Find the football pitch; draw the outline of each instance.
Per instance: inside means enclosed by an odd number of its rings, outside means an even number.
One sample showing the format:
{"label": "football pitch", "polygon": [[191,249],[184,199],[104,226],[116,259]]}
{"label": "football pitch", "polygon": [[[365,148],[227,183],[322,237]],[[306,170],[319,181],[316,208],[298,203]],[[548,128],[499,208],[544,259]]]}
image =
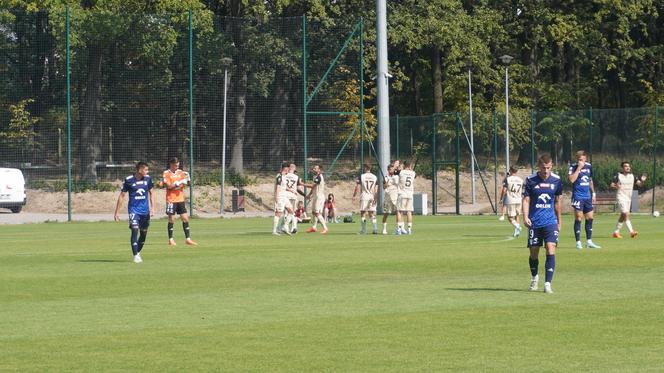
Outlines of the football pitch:
{"label": "football pitch", "polygon": [[[661,371],[664,366],[664,265],[662,220],[644,216],[632,217],[639,238],[609,239],[617,215],[597,215],[594,241],[604,248],[575,250],[571,216],[565,216],[552,294],[527,291],[530,278],[525,237],[512,239],[510,226],[492,216],[415,217],[414,236],[358,236],[359,224],[332,224],[328,235],[300,233],[292,237],[270,235],[272,219],[193,219],[191,232],[199,247],[185,247],[180,222],[175,224],[178,247],[166,246],[166,220],[152,221],[141,264],[133,264],[126,223],[54,223],[0,226],[0,371],[400,371],[602,371]],[[540,252],[540,272],[543,276],[543,256]]]}

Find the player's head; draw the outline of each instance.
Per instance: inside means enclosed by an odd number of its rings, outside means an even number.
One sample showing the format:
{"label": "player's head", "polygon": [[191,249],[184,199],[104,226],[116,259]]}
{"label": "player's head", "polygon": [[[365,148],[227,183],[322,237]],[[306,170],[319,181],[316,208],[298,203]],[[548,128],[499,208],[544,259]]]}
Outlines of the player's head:
{"label": "player's head", "polygon": [[304,202],[302,201],[298,201],[297,205],[298,209],[303,208],[304,204]]}
{"label": "player's head", "polygon": [[291,164],[287,162],[283,162],[281,166],[281,172],[285,174],[286,173],[288,173],[290,165]]}
{"label": "player's head", "polygon": [[411,169],[411,167],[412,165],[410,160],[405,160],[403,163],[404,168],[407,169]]}
{"label": "player's head", "polygon": [[322,169],[320,165],[319,164],[315,164],[312,169],[313,173],[317,175],[321,173],[322,171]]}
{"label": "player's head", "polygon": [[291,173],[295,173],[295,172],[297,168],[295,164],[294,163],[290,163],[289,166],[289,172]]}
{"label": "player's head", "polygon": [[586,150],[580,150],[576,152],[576,157],[577,161],[581,161],[585,162],[587,159],[587,153],[584,151]]}
{"label": "player's head", "polygon": [[144,176],[148,175],[149,169],[148,164],[145,162],[140,161],[140,162],[137,163],[135,167],[136,169],[136,173],[139,175]]}
{"label": "player's head", "polygon": [[179,168],[180,162],[178,158],[176,157],[172,157],[174,158],[169,159],[169,168],[172,170],[176,170]]}
{"label": "player's head", "polygon": [[392,160],[390,163],[390,165],[394,166],[394,169],[398,169],[400,164],[399,160]]}
{"label": "player's head", "polygon": [[622,169],[624,173],[630,173],[631,171],[631,166],[630,162],[626,161],[623,161],[621,164]]}
{"label": "player's head", "polygon": [[512,175],[516,175],[518,173],[518,169],[514,166],[510,166],[509,170],[509,174]]}
{"label": "player's head", "polygon": [[547,178],[551,175],[553,164],[551,156],[548,154],[542,154],[538,159],[537,165],[538,167],[538,172],[541,177],[546,179]]}
{"label": "player's head", "polygon": [[394,166],[395,165],[392,164],[388,165],[387,170],[388,174],[393,174],[394,170]]}
{"label": "player's head", "polygon": [[365,163],[363,167],[364,172],[370,172],[371,170],[371,165],[369,163]]}

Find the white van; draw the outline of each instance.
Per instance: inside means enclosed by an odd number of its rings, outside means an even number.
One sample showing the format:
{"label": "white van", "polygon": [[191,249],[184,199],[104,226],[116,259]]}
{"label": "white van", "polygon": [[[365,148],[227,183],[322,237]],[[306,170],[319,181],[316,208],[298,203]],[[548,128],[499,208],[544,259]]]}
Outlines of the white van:
{"label": "white van", "polygon": [[0,208],[5,208],[9,209],[14,213],[19,213],[24,205],[26,204],[25,181],[21,170],[10,168],[0,168]]}

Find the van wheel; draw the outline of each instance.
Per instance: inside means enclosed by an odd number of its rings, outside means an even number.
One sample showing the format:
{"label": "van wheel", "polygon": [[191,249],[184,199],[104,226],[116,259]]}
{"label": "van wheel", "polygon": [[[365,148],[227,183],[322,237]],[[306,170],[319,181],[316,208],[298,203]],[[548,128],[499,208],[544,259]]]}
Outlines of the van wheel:
{"label": "van wheel", "polygon": [[22,209],[22,206],[14,206],[16,207],[12,207],[9,209],[13,212],[11,213],[20,213]]}

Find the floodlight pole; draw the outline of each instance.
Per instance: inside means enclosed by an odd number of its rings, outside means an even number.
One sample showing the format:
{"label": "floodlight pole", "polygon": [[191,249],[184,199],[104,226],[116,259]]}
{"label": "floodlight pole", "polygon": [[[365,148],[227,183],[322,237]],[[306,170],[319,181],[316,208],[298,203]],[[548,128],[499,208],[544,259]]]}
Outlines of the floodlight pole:
{"label": "floodlight pole", "polygon": [[[387,167],[389,162],[390,152],[389,117],[389,94],[388,87],[390,75],[388,71],[387,32],[387,19],[386,0],[376,0],[376,20],[377,24],[376,29],[377,34],[376,38],[377,52],[377,76],[376,80],[377,90],[378,137],[378,161],[380,170],[382,175],[387,175]],[[382,213],[384,190],[383,182],[379,182],[379,213]]]}
{"label": "floodlight pole", "polygon": [[228,71],[225,67],[224,74],[224,87],[223,110],[223,128],[222,151],[222,160],[221,183],[221,197],[220,214],[224,214],[225,200],[224,192],[225,188],[225,175],[226,153],[226,147],[227,113],[227,89]]}
{"label": "floodlight pole", "polygon": [[505,127],[506,133],[505,137],[506,147],[506,176],[509,172],[510,164],[510,153],[509,130],[509,79],[508,66],[514,57],[508,55],[504,55],[499,57],[503,65],[505,65]]}
{"label": "floodlight pole", "polygon": [[468,71],[468,80],[469,102],[469,110],[470,132],[471,161],[471,184],[472,200],[472,204],[475,205],[476,203],[475,165],[474,144],[474,134],[473,111],[472,91],[471,78],[471,69],[469,66]]}

